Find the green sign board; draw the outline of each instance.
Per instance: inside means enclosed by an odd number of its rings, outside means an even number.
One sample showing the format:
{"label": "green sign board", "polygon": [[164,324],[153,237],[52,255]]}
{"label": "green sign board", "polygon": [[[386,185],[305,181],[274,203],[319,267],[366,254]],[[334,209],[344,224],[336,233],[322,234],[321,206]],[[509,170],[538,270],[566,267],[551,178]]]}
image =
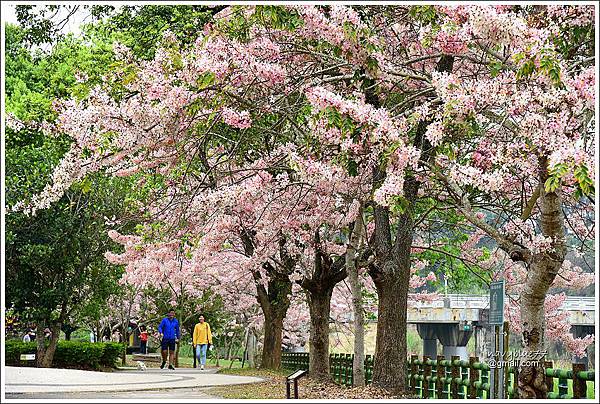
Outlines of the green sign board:
{"label": "green sign board", "polygon": [[504,305],[504,280],[499,281],[491,282],[490,286],[489,311],[489,324],[494,325],[502,325],[504,321],[503,311]]}

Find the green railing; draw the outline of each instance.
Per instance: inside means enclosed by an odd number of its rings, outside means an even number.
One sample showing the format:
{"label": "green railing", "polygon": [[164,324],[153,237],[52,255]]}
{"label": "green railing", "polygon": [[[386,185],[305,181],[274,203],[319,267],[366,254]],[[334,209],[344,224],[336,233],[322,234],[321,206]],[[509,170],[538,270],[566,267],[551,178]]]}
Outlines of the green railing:
{"label": "green railing", "polygon": [[[468,361],[460,360],[459,356],[448,360],[441,356],[434,360],[427,357],[420,359],[414,354],[408,362],[407,385],[410,392],[422,398],[452,398],[456,399],[465,398],[490,398],[490,376],[493,371],[488,364],[479,361],[477,357],[471,357]],[[586,370],[583,364],[573,364],[573,370],[553,369],[553,361],[544,362],[548,394],[548,398],[570,399],[575,398],[592,398],[593,386],[595,379],[594,370]],[[353,366],[353,354],[330,354],[330,373],[336,383],[352,386]],[[282,367],[293,370],[300,369],[309,370],[309,353],[291,353],[283,352],[282,357]],[[509,398],[516,398],[516,376],[515,369],[511,367],[508,371],[507,379],[505,385],[505,396]],[[371,383],[374,358],[370,355],[366,355],[364,363],[365,377],[367,384]],[[591,389],[587,389],[589,382]]]}

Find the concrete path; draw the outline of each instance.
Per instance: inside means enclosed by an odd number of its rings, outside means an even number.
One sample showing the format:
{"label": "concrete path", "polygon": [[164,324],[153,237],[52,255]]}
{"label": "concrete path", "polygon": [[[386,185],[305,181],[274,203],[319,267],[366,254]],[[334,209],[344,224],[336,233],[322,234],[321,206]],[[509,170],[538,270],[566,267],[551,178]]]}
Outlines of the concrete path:
{"label": "concrete path", "polygon": [[63,400],[78,400],[99,399],[122,400],[166,399],[170,400],[173,399],[180,400],[201,399],[210,400],[223,399],[206,391],[212,387],[204,387],[202,388],[184,388],[157,390],[119,391],[87,392],[47,393],[6,393],[4,397],[8,400],[37,400],[42,399]]}
{"label": "concrete path", "polygon": [[[181,368],[174,370],[150,368],[145,371],[133,370],[118,370],[114,372],[99,372],[65,369],[50,369],[23,367],[5,367],[5,391],[8,398],[39,398],[43,397],[50,398],[57,393],[64,393],[56,398],[65,397],[64,392],[73,398],[94,398],[84,392],[103,392],[102,396],[109,398],[116,392],[128,392],[127,394],[116,393],[113,398],[155,397],[167,397],[163,394],[177,394],[177,398],[211,397],[199,390],[204,387],[262,382],[262,378],[254,377],[216,374],[216,369],[208,369],[203,371],[191,368]],[[175,389],[187,389],[187,393],[200,394],[193,397],[185,394],[183,390],[178,394]],[[134,394],[129,392],[138,392],[146,390],[156,390],[150,394]]]}

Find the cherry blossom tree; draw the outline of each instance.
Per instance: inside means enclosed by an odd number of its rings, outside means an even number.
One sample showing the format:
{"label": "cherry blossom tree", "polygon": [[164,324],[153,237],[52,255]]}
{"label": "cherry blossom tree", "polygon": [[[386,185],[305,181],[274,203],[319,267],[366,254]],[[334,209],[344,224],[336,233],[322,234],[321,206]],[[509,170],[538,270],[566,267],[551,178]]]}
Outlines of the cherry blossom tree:
{"label": "cherry blossom tree", "polygon": [[[564,22],[555,15],[569,14],[569,7],[544,9],[522,16],[517,11],[489,8],[455,11],[451,18],[465,18],[469,23],[462,23],[462,29],[470,29],[472,35],[466,38],[465,45],[472,43],[499,49],[504,56],[489,54],[486,59],[499,64],[499,71],[489,71],[472,78],[456,73],[434,77],[434,85],[444,105],[434,114],[436,125],[428,128],[427,136],[433,141],[441,143],[463,126],[462,133],[452,142],[462,150],[461,156],[438,156],[434,171],[467,219],[494,239],[513,261],[524,267],[519,294],[520,320],[516,328],[522,333],[525,353],[544,350],[544,334],[557,337],[556,327],[546,323],[545,309],[552,319],[561,297],[547,297],[549,289],[564,278],[567,251],[578,248],[570,222],[575,222],[580,234],[590,234],[594,221],[577,221],[575,215],[564,216],[566,211],[591,210],[586,196],[594,195],[593,134],[595,130],[593,96],[593,60],[584,61],[585,49],[574,58],[568,54],[562,54],[557,42],[566,35],[570,25],[589,25],[593,17],[593,9],[575,8],[573,18]],[[525,398],[542,398],[546,396],[543,365],[522,367],[519,376],[519,394]],[[475,188],[488,203],[491,217],[478,215],[464,189],[468,186]],[[568,346],[580,353],[581,347],[590,343],[590,338],[578,342],[566,341]]]}
{"label": "cherry blossom tree", "polygon": [[[422,281],[413,277],[425,264],[415,260],[424,239],[418,237],[423,201],[435,195],[494,240],[509,258],[528,269],[520,295],[520,323],[527,353],[542,348],[544,332],[544,300],[573,244],[566,240],[564,211],[585,213],[568,216],[570,232],[584,247],[591,236],[589,199],[594,195],[593,159],[594,61],[588,39],[579,48],[568,45],[571,38],[593,38],[591,7],[483,6],[312,7],[302,6],[235,6],[224,9],[191,48],[182,48],[168,32],[152,61],[138,63],[124,46],[114,47],[121,63],[86,100],[57,103],[60,115],[55,129],[74,138],[72,147],[55,171],[52,181],[41,194],[12,208],[32,213],[58,199],[71,184],[100,169],[119,176],[140,176],[140,186],[151,196],[144,206],[149,224],[136,237],[163,243],[169,254],[187,254],[191,270],[203,270],[226,256],[241,278],[251,276],[266,323],[262,365],[278,367],[284,318],[296,275],[313,297],[323,293],[329,300],[334,286],[345,273],[345,247],[332,242],[339,233],[346,233],[362,208],[367,218],[364,249],[354,253],[357,265],[367,267],[378,293],[378,324],[373,384],[398,392],[406,388],[406,321],[409,289]],[[525,397],[545,397],[542,367],[528,366],[519,373],[520,393]],[[328,310],[328,303],[309,299],[314,320]],[[125,260],[145,262],[137,247],[125,250]],[[556,299],[547,308],[554,311]]]}

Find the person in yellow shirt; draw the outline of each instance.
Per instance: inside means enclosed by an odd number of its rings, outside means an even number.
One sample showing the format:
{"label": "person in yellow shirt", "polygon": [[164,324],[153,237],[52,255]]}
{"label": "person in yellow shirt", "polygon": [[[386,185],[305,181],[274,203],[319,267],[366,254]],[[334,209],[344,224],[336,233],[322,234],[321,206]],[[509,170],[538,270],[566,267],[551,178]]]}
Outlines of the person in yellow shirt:
{"label": "person in yellow shirt", "polygon": [[201,370],[203,370],[206,362],[206,356],[207,350],[212,344],[212,337],[211,333],[210,326],[205,320],[202,314],[199,318],[199,322],[195,326],[193,336],[193,344],[195,348],[196,356],[200,362],[201,366]]}

